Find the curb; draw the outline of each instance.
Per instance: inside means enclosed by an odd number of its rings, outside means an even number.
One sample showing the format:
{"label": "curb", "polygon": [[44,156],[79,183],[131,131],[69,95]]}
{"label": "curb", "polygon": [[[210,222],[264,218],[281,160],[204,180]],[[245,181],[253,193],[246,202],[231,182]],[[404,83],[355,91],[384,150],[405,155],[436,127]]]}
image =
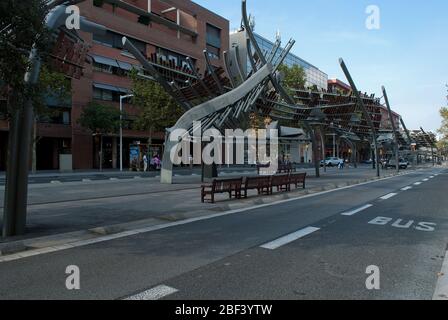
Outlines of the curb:
{"label": "curb", "polygon": [[91,229],[53,235],[14,241],[10,242],[0,243],[0,257],[5,257],[30,250],[43,249],[49,248],[60,245],[69,245],[75,242],[91,240],[102,237],[143,228],[152,227],[165,224],[168,222],[177,222],[189,219],[212,215],[217,213],[248,208],[259,205],[267,204],[271,204],[279,201],[293,199],[299,199],[305,196],[317,193],[334,190],[343,187],[347,187],[381,179],[405,175],[417,170],[412,170],[405,173],[383,175],[381,178],[376,177],[329,184],[309,189],[296,189],[287,193],[281,193],[270,196],[257,196],[243,201],[224,204],[214,208],[201,210],[189,213],[181,213],[162,215],[157,217],[114,225],[96,227]]}

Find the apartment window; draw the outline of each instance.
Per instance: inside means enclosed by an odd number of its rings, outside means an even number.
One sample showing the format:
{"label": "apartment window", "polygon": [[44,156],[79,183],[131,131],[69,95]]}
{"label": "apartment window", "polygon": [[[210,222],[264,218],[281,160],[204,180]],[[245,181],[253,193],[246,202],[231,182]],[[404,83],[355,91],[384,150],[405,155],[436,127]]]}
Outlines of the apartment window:
{"label": "apartment window", "polygon": [[[105,35],[100,35],[94,34],[93,37],[94,42],[110,47],[123,50],[123,46],[122,41],[123,35],[111,31],[107,31]],[[146,56],[146,43],[143,42],[139,40],[131,38],[128,37],[128,38],[136,48]]]}
{"label": "apartment window", "polygon": [[220,49],[210,45],[207,45],[207,52],[209,57],[213,59],[220,59]]}
{"label": "apartment window", "polygon": [[109,101],[113,101],[113,92],[109,90],[94,88],[93,97],[97,100]]}
{"label": "apartment window", "polygon": [[206,38],[207,44],[211,45],[217,48],[221,48],[221,31],[220,29],[209,24],[207,24],[206,31],[207,33]]}

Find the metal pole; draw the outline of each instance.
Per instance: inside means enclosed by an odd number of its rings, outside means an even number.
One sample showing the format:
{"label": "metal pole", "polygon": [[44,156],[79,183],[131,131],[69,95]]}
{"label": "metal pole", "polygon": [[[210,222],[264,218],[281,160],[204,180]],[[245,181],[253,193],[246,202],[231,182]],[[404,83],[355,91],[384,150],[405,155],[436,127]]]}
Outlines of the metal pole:
{"label": "metal pole", "polygon": [[126,95],[120,96],[120,170],[122,173],[123,169],[123,124],[122,126],[123,120],[123,100],[126,99],[134,97],[133,93],[132,94]]}
{"label": "metal pole", "polygon": [[341,59],[340,57],[339,62],[344,73],[358,101],[358,103],[361,107],[365,117],[372,131],[372,137],[375,157],[376,171],[377,177],[380,177],[380,173],[378,157],[378,149],[376,133],[374,125],[371,117],[367,110],[361,97],[351,76],[342,58]]}
{"label": "metal pole", "polygon": [[399,167],[400,169],[399,162],[399,143],[398,134],[392,116],[392,111],[389,102],[386,90],[384,86],[382,86],[382,88],[383,94],[388,111],[389,117],[392,127],[392,129],[394,133],[395,153],[396,163],[396,168],[397,174],[399,171]]}
{"label": "metal pole", "polygon": [[[34,117],[34,108],[31,98],[24,103],[23,108],[15,112],[11,134],[8,155],[8,161],[7,178],[5,192],[4,217],[3,222],[3,237],[15,236],[24,234],[26,230],[27,200],[28,194],[28,179],[31,149],[31,140]],[[50,30],[55,30],[64,23],[61,18],[65,15],[65,6],[58,6],[61,4],[76,4],[85,0],[74,0],[72,1],[50,1],[47,6],[52,11],[45,17],[46,25]],[[24,77],[24,83],[27,85],[33,85],[37,83],[39,78],[41,67],[41,63],[38,51],[33,44],[30,55],[28,59],[30,66]],[[85,19],[81,21],[83,29],[87,27],[100,33],[105,32],[106,29],[94,24],[87,22]]]}
{"label": "metal pole", "polygon": [[120,96],[120,172],[124,171],[123,170],[123,127],[122,123],[123,119],[122,112],[123,114],[123,96]]}

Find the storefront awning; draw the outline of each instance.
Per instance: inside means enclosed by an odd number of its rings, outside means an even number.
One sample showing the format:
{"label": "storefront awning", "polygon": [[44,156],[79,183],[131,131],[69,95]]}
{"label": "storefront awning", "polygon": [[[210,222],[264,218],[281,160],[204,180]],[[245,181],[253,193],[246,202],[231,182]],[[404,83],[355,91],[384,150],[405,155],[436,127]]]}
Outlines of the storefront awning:
{"label": "storefront awning", "polygon": [[113,91],[113,92],[126,93],[124,94],[130,93],[130,90],[125,88],[114,86],[106,84],[98,83],[93,83],[93,86],[98,89]]}

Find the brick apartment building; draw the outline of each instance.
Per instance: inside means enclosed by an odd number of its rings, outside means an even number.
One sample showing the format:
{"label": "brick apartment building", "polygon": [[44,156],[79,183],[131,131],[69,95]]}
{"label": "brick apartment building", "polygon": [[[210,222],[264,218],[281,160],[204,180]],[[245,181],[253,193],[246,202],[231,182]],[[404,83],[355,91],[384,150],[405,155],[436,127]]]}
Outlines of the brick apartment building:
{"label": "brick apartment building", "polygon": [[[96,101],[102,104],[110,104],[118,108],[120,96],[129,93],[132,85],[127,73],[135,66],[140,66],[136,59],[122,47],[122,37],[126,35],[157,69],[175,81],[185,82],[192,73],[185,58],[191,57],[200,74],[205,74],[206,68],[203,50],[207,51],[213,65],[217,67],[223,67],[222,52],[228,50],[229,42],[229,21],[189,0],[87,0],[79,5],[82,15],[89,20],[107,27],[108,31],[104,37],[81,32],[82,39],[91,46],[89,54],[93,63],[85,65],[81,79],[72,79],[72,100],[65,105],[49,105],[57,111],[56,115],[40,121],[37,131],[40,138],[37,148],[37,170],[60,170],[59,164],[60,154],[72,155],[73,169],[90,169],[99,167],[95,138],[77,123],[84,107],[91,101]],[[103,138],[103,168],[117,168],[119,164],[119,139],[118,134]],[[125,168],[129,166],[129,146],[138,143],[146,143],[150,133],[132,130],[132,125],[128,125],[124,131],[123,155]],[[4,101],[0,106],[0,171],[5,169],[8,134],[8,124],[4,117],[6,106]],[[129,118],[127,124],[132,123],[132,119],[138,116],[138,108],[125,101],[124,108]],[[164,133],[157,133],[153,141],[152,150],[160,149],[163,142]]]}

